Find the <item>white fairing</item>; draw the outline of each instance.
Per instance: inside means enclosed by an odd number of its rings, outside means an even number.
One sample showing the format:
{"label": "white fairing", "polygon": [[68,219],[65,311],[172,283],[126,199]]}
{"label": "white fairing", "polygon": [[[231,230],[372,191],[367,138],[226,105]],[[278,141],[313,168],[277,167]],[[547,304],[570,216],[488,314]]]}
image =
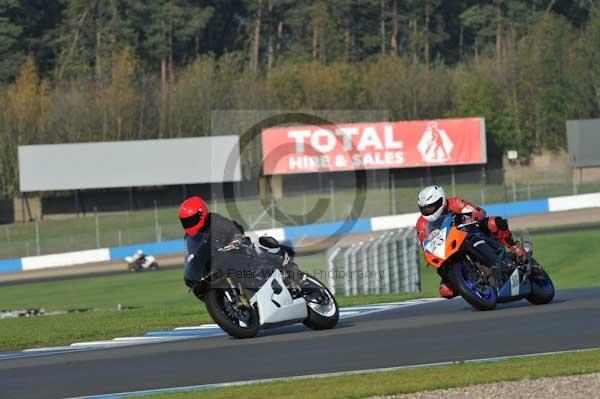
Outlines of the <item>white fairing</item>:
{"label": "white fairing", "polygon": [[520,291],[520,280],[518,268],[516,268],[513,272],[510,277],[511,291],[511,296],[515,296],[519,295]]}
{"label": "white fairing", "polygon": [[[306,302],[303,298],[293,299],[287,287],[284,285],[280,271],[276,269],[271,276],[249,301],[253,304],[257,304],[260,322],[260,326],[269,323],[275,323],[293,320],[304,320],[308,315],[307,306]],[[272,288],[272,283],[274,279],[281,286],[282,290],[279,294],[275,294]],[[280,305],[278,307],[274,302]]]}
{"label": "white fairing", "polygon": [[446,248],[446,244],[447,228],[440,229],[432,231],[424,242],[424,250],[429,253],[433,254],[439,258],[444,259],[446,258],[445,252]]}
{"label": "white fairing", "polygon": [[[153,256],[146,256],[146,257],[143,264],[140,266],[145,269],[146,269],[150,267],[155,261],[155,257]],[[129,256],[125,257],[125,261],[126,261],[130,264],[138,260],[134,258],[136,257]]]}
{"label": "white fairing", "polygon": [[155,261],[155,257],[153,256],[146,256],[144,263],[142,265],[143,268],[147,268],[151,266]]}

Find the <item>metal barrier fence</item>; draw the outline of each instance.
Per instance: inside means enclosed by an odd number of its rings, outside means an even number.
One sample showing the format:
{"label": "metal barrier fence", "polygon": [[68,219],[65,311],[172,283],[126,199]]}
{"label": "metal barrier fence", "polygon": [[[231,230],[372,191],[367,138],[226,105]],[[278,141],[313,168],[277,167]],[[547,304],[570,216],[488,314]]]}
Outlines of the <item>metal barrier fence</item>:
{"label": "metal barrier fence", "polygon": [[414,292],[420,292],[420,279],[416,233],[415,228],[407,228],[398,230],[388,231],[373,238],[353,244],[348,247],[335,246],[329,249],[327,254],[328,268],[328,286],[336,295],[357,295]]}

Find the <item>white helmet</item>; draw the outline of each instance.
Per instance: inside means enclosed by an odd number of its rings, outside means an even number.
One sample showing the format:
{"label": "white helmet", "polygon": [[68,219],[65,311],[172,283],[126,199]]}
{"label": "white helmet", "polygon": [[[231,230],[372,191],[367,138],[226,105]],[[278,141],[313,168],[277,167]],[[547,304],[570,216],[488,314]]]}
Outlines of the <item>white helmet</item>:
{"label": "white helmet", "polygon": [[434,222],[442,215],[447,203],[446,195],[442,187],[436,185],[424,188],[418,195],[418,205],[421,213],[427,222]]}
{"label": "white helmet", "polygon": [[143,255],[143,251],[140,249],[139,248],[136,252],[136,255],[139,256]]}

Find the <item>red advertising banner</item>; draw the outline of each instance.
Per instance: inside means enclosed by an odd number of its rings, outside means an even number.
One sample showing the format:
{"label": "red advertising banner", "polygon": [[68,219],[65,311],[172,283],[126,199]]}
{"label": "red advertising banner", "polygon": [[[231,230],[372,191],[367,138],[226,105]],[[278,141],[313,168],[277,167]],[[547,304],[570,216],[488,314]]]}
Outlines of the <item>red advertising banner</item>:
{"label": "red advertising banner", "polygon": [[437,120],[346,124],[322,126],[300,126],[269,128],[262,131],[263,161],[264,174],[285,174],[373,169],[382,169],[475,164],[487,163],[485,127],[484,118],[463,118],[461,119],[441,119]]}

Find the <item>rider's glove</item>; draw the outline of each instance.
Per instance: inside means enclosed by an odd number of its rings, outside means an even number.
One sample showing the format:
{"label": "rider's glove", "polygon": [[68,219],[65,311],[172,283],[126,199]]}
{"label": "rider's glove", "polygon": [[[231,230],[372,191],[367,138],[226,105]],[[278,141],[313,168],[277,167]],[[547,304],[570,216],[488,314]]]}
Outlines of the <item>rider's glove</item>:
{"label": "rider's glove", "polygon": [[521,242],[516,242],[513,246],[509,247],[512,253],[518,261],[525,261],[527,257],[527,253],[524,247]]}
{"label": "rider's glove", "polygon": [[481,221],[485,218],[486,214],[485,210],[481,209],[483,208],[475,207],[475,209],[471,212],[471,216],[477,221]]}

